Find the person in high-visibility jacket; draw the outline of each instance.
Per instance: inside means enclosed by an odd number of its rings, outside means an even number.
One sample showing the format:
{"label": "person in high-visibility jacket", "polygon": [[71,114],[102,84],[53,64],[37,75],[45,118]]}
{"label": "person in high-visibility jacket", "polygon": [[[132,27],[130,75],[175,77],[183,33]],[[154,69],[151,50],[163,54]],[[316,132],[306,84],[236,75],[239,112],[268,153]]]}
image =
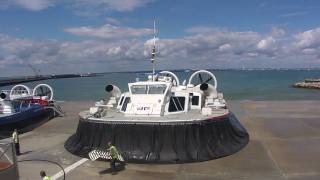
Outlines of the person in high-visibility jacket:
{"label": "person in high-visibility jacket", "polygon": [[50,180],[52,179],[48,176],[47,176],[45,171],[43,169],[41,172],[40,170],[40,175],[42,179],[43,180]]}
{"label": "person in high-visibility jacket", "polygon": [[12,134],[12,139],[14,143],[15,147],[16,155],[20,155],[20,150],[19,137],[17,129],[15,129]]}
{"label": "person in high-visibility jacket", "polygon": [[111,157],[110,164],[110,168],[114,171],[116,166],[116,162],[119,162],[118,155],[119,157],[119,153],[115,146],[110,142],[108,142],[108,150],[110,153]]}

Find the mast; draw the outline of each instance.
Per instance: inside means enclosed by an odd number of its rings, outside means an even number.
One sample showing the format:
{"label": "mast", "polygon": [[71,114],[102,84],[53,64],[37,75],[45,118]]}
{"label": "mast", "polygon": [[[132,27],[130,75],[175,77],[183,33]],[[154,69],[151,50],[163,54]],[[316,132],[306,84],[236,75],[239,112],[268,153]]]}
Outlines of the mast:
{"label": "mast", "polygon": [[152,69],[153,67],[152,74],[152,79],[154,82],[155,70],[155,61],[156,47],[155,48],[156,44],[156,34],[155,23],[155,19],[154,21],[154,29],[153,27],[154,31],[153,43],[153,47],[151,57]]}
{"label": "mast", "polygon": [[33,71],[35,76],[37,77],[40,76],[40,70],[35,68],[36,67],[34,67],[29,63],[27,63],[27,66]]}

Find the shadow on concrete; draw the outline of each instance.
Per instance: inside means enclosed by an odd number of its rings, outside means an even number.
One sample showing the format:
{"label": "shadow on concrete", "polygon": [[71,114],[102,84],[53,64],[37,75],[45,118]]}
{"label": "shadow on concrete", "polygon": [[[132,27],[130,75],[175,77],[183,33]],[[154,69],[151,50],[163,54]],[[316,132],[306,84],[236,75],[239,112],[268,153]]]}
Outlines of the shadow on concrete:
{"label": "shadow on concrete", "polygon": [[22,134],[33,130],[41,126],[49,121],[54,118],[54,111],[51,109],[45,109],[41,114],[31,119],[27,119],[23,121],[18,121],[16,122],[3,125],[0,126],[0,139],[10,138],[12,135],[14,129],[17,129],[19,134]]}
{"label": "shadow on concrete", "polygon": [[34,152],[32,151],[26,151],[19,154],[20,155],[24,155]]}
{"label": "shadow on concrete", "polygon": [[110,169],[112,168],[108,168],[99,172],[99,174],[103,175],[104,174],[110,174],[115,175],[119,172],[125,170],[125,164],[120,164],[116,166],[115,169],[115,170]]}

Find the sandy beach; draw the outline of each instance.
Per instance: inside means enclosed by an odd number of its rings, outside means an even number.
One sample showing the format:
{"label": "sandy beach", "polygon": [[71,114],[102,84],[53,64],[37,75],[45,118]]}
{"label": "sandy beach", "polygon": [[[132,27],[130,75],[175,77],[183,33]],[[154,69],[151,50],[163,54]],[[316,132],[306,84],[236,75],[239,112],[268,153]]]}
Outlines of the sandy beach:
{"label": "sandy beach", "polygon": [[[110,165],[105,162],[97,161],[92,162],[89,160],[67,173],[66,179],[70,180],[89,179],[137,179],[141,180],[154,179],[199,180],[212,179],[226,180],[241,179],[256,179],[265,180],[269,179],[278,180],[313,180],[320,179],[320,105],[320,101],[228,101],[229,106],[248,131],[250,135],[250,141],[248,145],[238,153],[224,158],[198,163],[160,165],[140,164],[127,164],[126,169],[114,175],[107,173],[100,174]],[[66,114],[64,117],[55,118],[39,127],[31,132],[21,135],[21,149],[24,154],[18,157],[18,160],[35,159],[43,159],[55,161],[66,168],[80,160],[81,158],[71,154],[64,149],[64,143],[67,138],[76,131],[78,120],[78,112],[86,109],[95,102],[83,101],[76,102],[65,102],[61,105]],[[41,169],[45,169],[48,175],[53,175],[60,171],[58,167],[48,163],[40,162],[21,162],[19,165],[20,179],[24,180],[31,179],[39,179],[39,173]]]}

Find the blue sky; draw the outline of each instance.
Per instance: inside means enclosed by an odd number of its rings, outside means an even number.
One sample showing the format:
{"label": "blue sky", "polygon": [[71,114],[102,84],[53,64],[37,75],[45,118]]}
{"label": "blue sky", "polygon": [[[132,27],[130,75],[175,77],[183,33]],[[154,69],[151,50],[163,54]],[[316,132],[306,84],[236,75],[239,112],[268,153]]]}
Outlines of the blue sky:
{"label": "blue sky", "polygon": [[26,75],[33,74],[26,64],[30,64],[45,73],[96,72],[136,70],[146,70],[150,68],[149,58],[152,33],[152,21],[156,18],[159,37],[158,67],[171,69],[178,68],[274,68],[278,67],[287,68],[299,68],[320,67],[320,27],[318,19],[320,12],[320,1],[312,0],[278,0],[260,1],[256,0],[238,1],[225,0],[221,1],[212,0],[190,1],[166,0],[93,0],[89,1],[83,0],[0,0],[0,76]]}

